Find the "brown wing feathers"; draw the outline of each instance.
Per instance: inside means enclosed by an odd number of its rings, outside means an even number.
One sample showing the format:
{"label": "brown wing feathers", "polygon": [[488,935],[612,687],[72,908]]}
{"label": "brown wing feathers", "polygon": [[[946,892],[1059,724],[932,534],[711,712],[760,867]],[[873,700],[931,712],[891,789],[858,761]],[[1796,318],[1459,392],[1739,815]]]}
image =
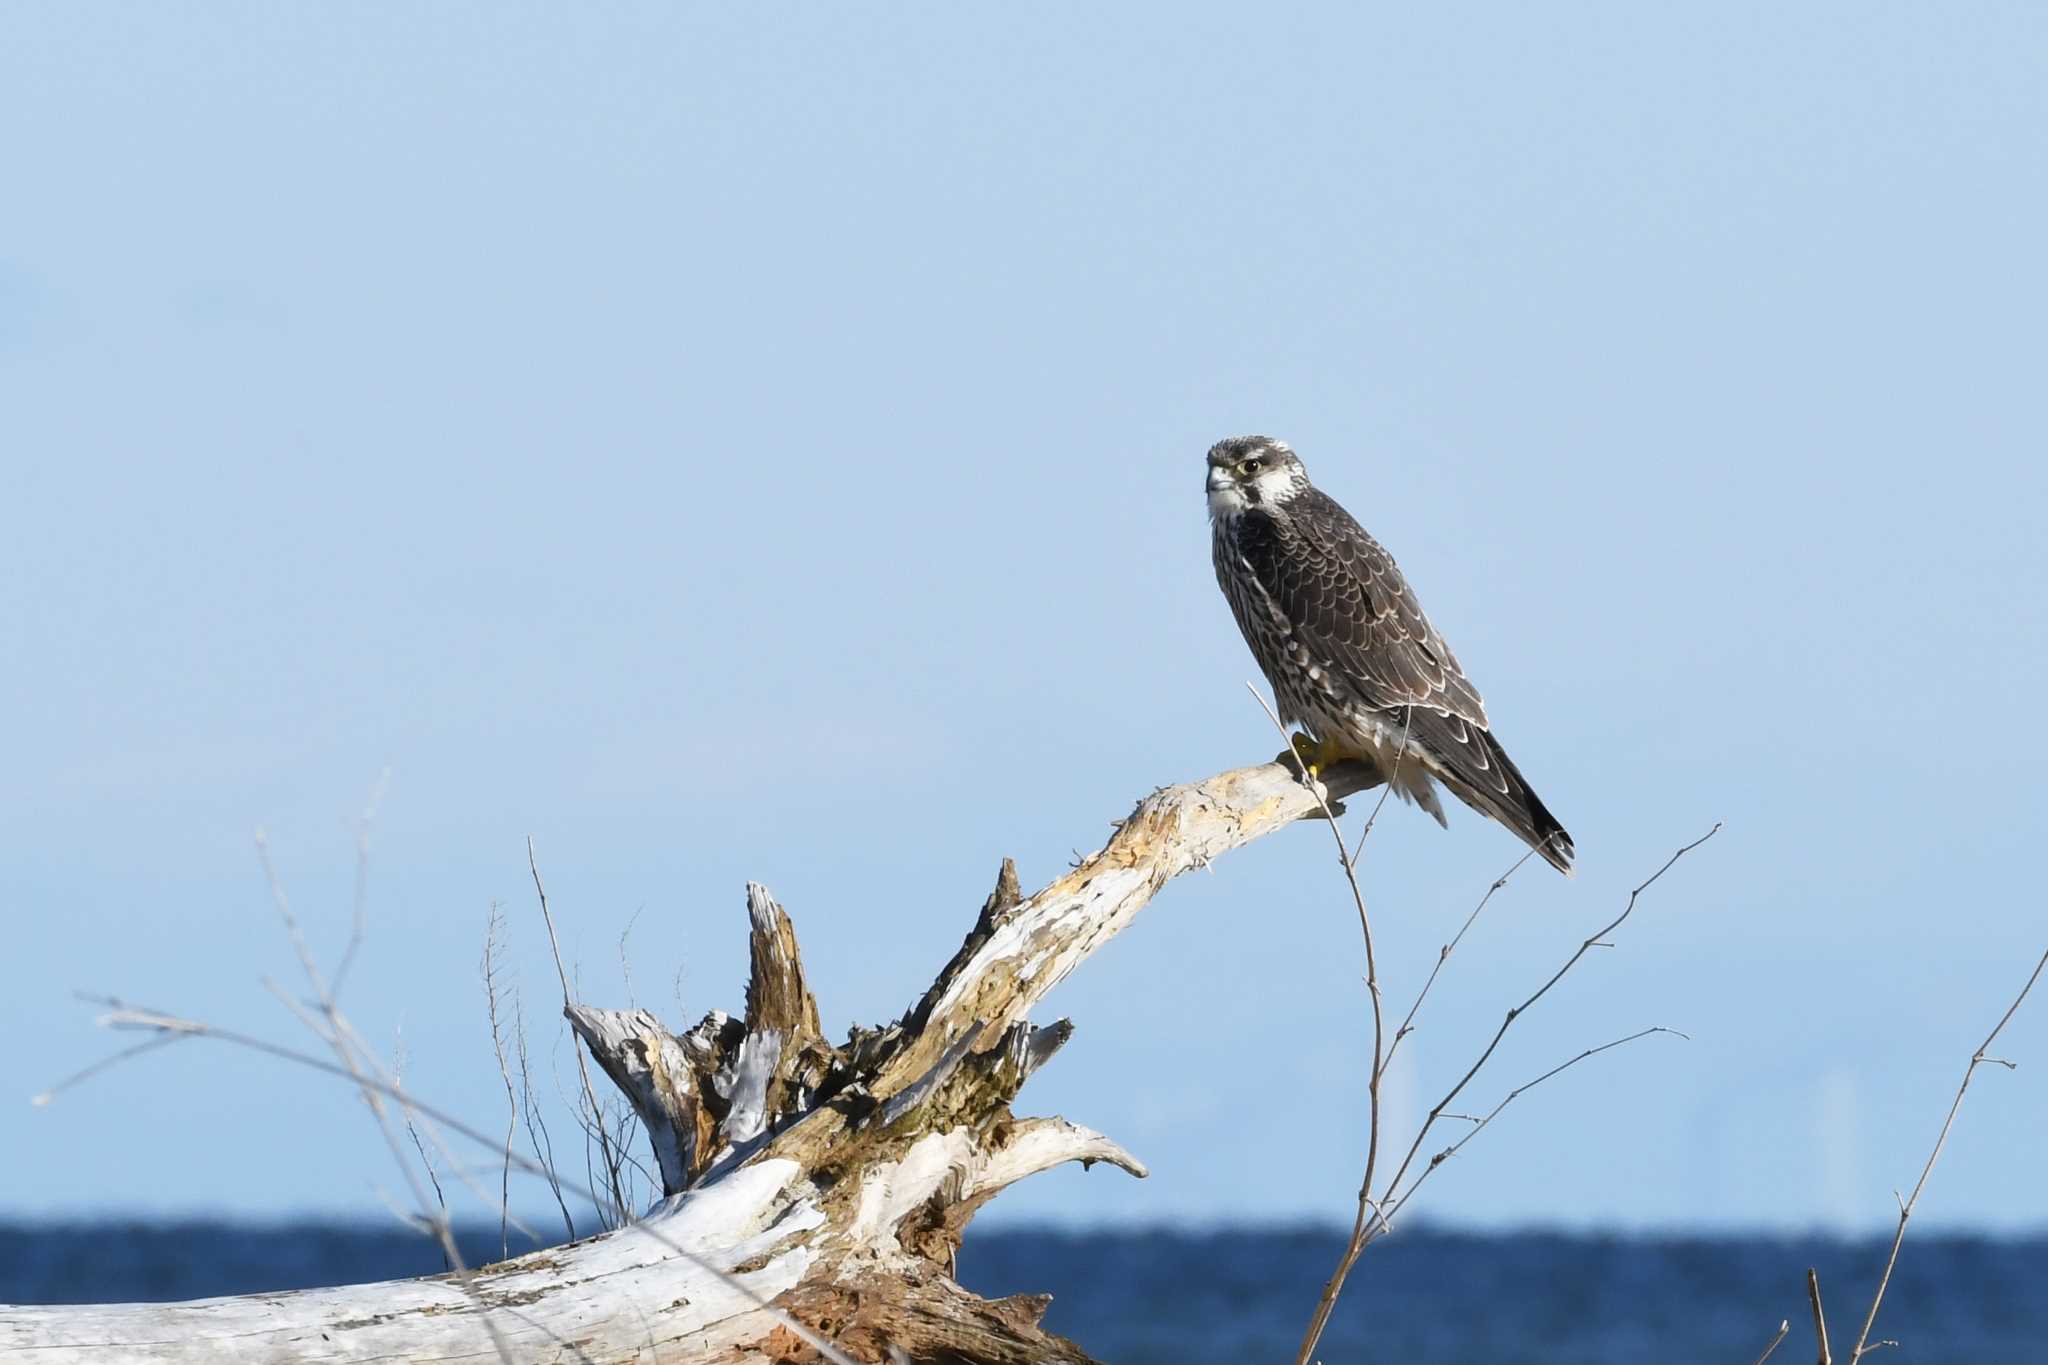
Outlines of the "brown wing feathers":
{"label": "brown wing feathers", "polygon": [[1410,745],[1427,758],[1437,778],[1465,803],[1509,827],[1560,870],[1570,871],[1572,842],[1489,731],[1484,703],[1444,640],[1429,621],[1391,556],[1336,502],[1311,486],[1288,500],[1284,509],[1247,513],[1236,534],[1236,548],[1305,647],[1347,685],[1359,707],[1393,714],[1412,707],[1405,719]]}

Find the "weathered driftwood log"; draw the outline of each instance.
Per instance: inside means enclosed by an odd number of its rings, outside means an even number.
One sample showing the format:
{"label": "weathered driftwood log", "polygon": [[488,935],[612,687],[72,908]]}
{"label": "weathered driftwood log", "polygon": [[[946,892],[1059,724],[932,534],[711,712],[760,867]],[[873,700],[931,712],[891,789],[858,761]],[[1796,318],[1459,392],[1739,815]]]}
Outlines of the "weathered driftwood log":
{"label": "weathered driftwood log", "polygon": [[[1160,790],[1140,802],[1103,848],[1028,898],[1008,861],[961,948],[899,1022],[827,1043],[803,971],[791,919],[761,886],[748,886],[752,967],[743,1018],[714,1012],[679,1036],[651,1013],[568,1006],[568,1018],[601,1067],[631,1100],[648,1134],[667,1197],[638,1225],[480,1270],[465,1287],[448,1277],[162,1305],[0,1308],[0,1361],[459,1361],[814,1362],[821,1357],[766,1306],[797,1319],[853,1360],[984,1363],[1086,1362],[1081,1348],[1038,1327],[1049,1300],[1035,1295],[983,1301],[951,1280],[954,1254],[973,1212],[1013,1182],[1066,1161],[1105,1162],[1141,1176],[1145,1167],[1108,1138],[1059,1118],[1015,1118],[1009,1108],[1020,1087],[1072,1034],[1067,1020],[1034,1028],[1029,1011],[1087,956],[1126,926],[1168,879],[1321,809],[1290,767],[1278,762]],[[1370,786],[1371,772],[1348,764],[1324,775],[1333,798]]]}

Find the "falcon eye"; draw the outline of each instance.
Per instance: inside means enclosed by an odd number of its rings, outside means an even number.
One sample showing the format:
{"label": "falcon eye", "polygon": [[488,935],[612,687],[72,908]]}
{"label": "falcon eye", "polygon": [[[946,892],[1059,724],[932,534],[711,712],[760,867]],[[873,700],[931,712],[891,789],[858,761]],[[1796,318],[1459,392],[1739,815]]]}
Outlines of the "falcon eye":
{"label": "falcon eye", "polygon": [[1240,467],[1240,472],[1246,474],[1256,473],[1263,465],[1264,461],[1259,457],[1253,457],[1244,461]]}

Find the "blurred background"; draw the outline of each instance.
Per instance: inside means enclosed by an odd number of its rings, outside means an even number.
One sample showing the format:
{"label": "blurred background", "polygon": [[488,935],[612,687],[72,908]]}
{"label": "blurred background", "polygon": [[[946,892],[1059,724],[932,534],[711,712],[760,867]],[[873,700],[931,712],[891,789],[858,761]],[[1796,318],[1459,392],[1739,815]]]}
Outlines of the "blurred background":
{"label": "blurred background", "polygon": [[[1583,1048],[1653,1024],[1685,1031],[1604,1054],[1521,1099],[1416,1202],[1445,1236],[1869,1235],[1890,1226],[1971,1052],[2039,957],[2043,635],[2048,13],[2029,5],[885,7],[164,4],[11,5],[0,57],[0,404],[5,406],[0,797],[12,986],[0,999],[0,1215],[32,1227],[102,1218],[381,1221],[400,1181],[356,1098],[320,1077],[194,1042],[29,1107],[28,1097],[115,1047],[73,990],[110,993],[286,1040],[296,1028],[261,983],[297,970],[253,852],[256,830],[326,960],[348,940],[358,830],[371,803],[367,938],[342,1002],[366,1037],[404,1052],[409,1085],[489,1128],[505,1117],[478,965],[493,904],[548,1103],[575,1075],[525,857],[532,836],[581,995],[684,1019],[741,1002],[747,877],[790,907],[829,1032],[899,1014],[956,946],[1006,854],[1042,885],[1151,787],[1266,758],[1278,748],[1209,565],[1201,457],[1221,435],[1269,431],[1391,548],[1487,696],[1497,732],[1579,843],[1577,880],[1524,867],[1460,948],[1388,1083],[1388,1125],[1408,1132],[1496,1024],[1678,846],[1725,822],[1508,1040],[1474,1095],[1487,1101]],[[1051,999],[1079,1031],[1021,1101],[1113,1134],[1154,1172],[1056,1171],[1009,1192],[976,1233],[1232,1236],[1349,1222],[1361,1151],[1369,1035],[1356,921],[1322,832],[1304,827],[1182,880]],[[2020,1070],[1981,1075],[1914,1225],[2035,1242],[2048,1222],[2048,1009],[2035,1008],[2001,1042]],[[1411,1000],[1441,945],[1520,848],[1493,824],[1389,808],[1363,863],[1390,1001]],[[1323,1265],[1281,1295],[1294,1333]],[[1796,1269],[1760,1331],[1801,1306]]]}

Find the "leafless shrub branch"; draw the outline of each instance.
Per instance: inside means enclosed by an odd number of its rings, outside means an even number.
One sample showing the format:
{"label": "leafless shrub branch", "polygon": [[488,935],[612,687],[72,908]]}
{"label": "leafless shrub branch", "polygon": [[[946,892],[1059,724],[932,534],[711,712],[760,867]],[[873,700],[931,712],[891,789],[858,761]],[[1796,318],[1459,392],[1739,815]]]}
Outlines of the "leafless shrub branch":
{"label": "leafless shrub branch", "polygon": [[[454,1241],[445,1213],[438,1217],[429,1211],[424,1187],[398,1141],[384,1100],[404,1093],[386,1077],[367,1049],[358,1049],[340,1011],[337,998],[313,956],[270,857],[266,839],[260,830],[255,838],[259,859],[276,907],[320,1011],[318,1019],[274,983],[265,984],[314,1036],[326,1043],[339,1061],[334,1069],[354,1080],[411,1192],[422,1223],[433,1233],[463,1292],[479,1305],[479,1316],[501,1361],[513,1365],[509,1350],[486,1300],[477,1293],[470,1273]],[[345,967],[359,944],[353,938],[342,963]],[[409,1128],[412,1110],[407,1106],[405,1116]],[[364,885],[359,861],[358,886]],[[359,841],[359,858],[367,843]],[[196,1030],[182,1029],[180,1035],[189,1035]],[[362,928],[360,907],[356,929]]]}
{"label": "leafless shrub branch", "polygon": [[1431,1110],[1389,1184],[1390,1190],[1398,1188],[1436,1123],[1491,1058],[1513,1024],[1554,988],[1594,946],[1610,946],[1605,939],[1632,915],[1641,895],[1658,881],[1683,857],[1713,837],[1721,827],[1718,823],[1703,836],[1681,847],[1654,873],[1632,891],[1622,912],[1587,938],[1554,974],[1520,1004],[1510,1008],[1492,1038],[1471,1066]]}
{"label": "leafless shrub branch", "polygon": [[1390,1066],[1395,1053],[1406,1036],[1413,1031],[1415,1018],[1447,961],[1495,894],[1504,888],[1515,873],[1536,854],[1533,848],[1522,854],[1517,861],[1489,886],[1452,939],[1440,948],[1439,955],[1416,999],[1396,1032],[1388,1050],[1386,1065]]}
{"label": "leafless shrub branch", "polygon": [[[1448,957],[1491,898],[1527,859],[1528,853],[1490,886],[1452,941],[1440,950],[1437,962],[1391,1044],[1386,1041],[1382,995],[1367,904],[1356,875],[1357,859],[1394,783],[1388,781],[1355,846],[1348,844],[1324,791],[1291,743],[1289,748],[1301,780],[1316,794],[1318,807],[1338,846],[1339,862],[1360,921],[1367,959],[1367,984],[1373,1019],[1373,1063],[1369,1075],[1367,1152],[1353,1227],[1335,1270],[1323,1288],[1296,1357],[1297,1365],[1309,1364],[1350,1273],[1366,1246],[1390,1228],[1393,1216],[1435,1168],[1447,1160],[1521,1094],[1590,1057],[1651,1034],[1677,1032],[1657,1025],[1584,1051],[1513,1090],[1482,1117],[1461,1116],[1474,1127],[1441,1152],[1403,1190],[1403,1185],[1432,1129],[1491,1058],[1513,1023],[1546,995],[1594,947],[1612,946],[1606,937],[1630,917],[1641,895],[1679,860],[1719,831],[1718,823],[1704,835],[1678,849],[1657,871],[1632,891],[1622,912],[1585,940],[1557,971],[1526,999],[1508,1011],[1498,1030],[1474,1063],[1431,1110],[1383,1192],[1375,1195],[1382,1134],[1380,1092],[1386,1069]],[[1285,724],[1256,687],[1246,685],[1285,743],[1289,738]],[[1395,771],[1407,749],[1405,732]]]}
{"label": "leafless shrub branch", "polygon": [[[2015,1069],[2014,1062],[1990,1056],[1988,1051],[2020,1008],[2048,966],[2048,951],[2044,951],[2022,988],[1971,1057],[1933,1147],[1909,1197],[1900,1202],[1898,1222],[1883,1271],[1848,1363],[1854,1365],[1863,1357],[1884,1346],[1898,1344],[1890,1341],[1870,1342],[1870,1336],[1896,1264],[1908,1222],[1943,1150],[1977,1067],[1988,1064]],[[1815,1302],[1818,1321],[1818,1292],[1815,1280]]]}
{"label": "leafless shrub branch", "polygon": [[1586,1049],[1512,1090],[1484,1115],[1470,1121],[1474,1125],[1450,1145],[1430,1158],[1425,1167],[1418,1172],[1406,1191],[1397,1193],[1390,1187],[1385,1217],[1388,1222],[1405,1205],[1428,1176],[1458,1152],[1519,1096],[1593,1056],[1652,1035],[1663,1034],[1689,1039],[1688,1035],[1669,1027],[1651,1026],[1601,1045]]}
{"label": "leafless shrub branch", "polygon": [[[1371,1005],[1373,1033],[1372,1064],[1368,1080],[1368,1144],[1354,1224],[1344,1252],[1320,1296],[1296,1363],[1307,1365],[1350,1272],[1381,1215],[1373,1196],[1381,1132],[1380,1090],[1384,1072],[1384,1013],[1369,913],[1356,873],[1356,854],[1346,840],[1323,786],[1308,770],[1299,752],[1292,746],[1284,723],[1256,687],[1248,683],[1248,689],[1272,722],[1293,759],[1301,780],[1314,791],[1321,814],[1335,841],[1339,862],[1359,917],[1367,962],[1367,986]],[[1367,834],[1392,787],[1388,782],[1367,821]],[[1357,847],[1362,850],[1365,837],[1362,833]]]}

